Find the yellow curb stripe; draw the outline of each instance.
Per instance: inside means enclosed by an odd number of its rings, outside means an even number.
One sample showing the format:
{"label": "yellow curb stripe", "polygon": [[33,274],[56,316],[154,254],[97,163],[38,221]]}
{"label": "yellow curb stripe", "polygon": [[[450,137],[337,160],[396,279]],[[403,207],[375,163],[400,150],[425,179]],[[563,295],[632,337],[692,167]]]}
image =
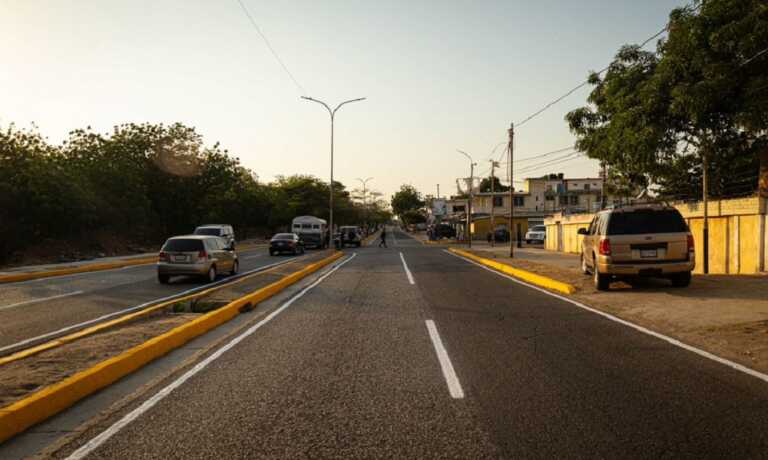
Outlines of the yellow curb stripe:
{"label": "yellow curb stripe", "polygon": [[137,319],[145,316],[174,304],[207,295],[211,293],[234,285],[257,276],[272,272],[283,266],[277,266],[269,269],[253,273],[231,282],[225,283],[218,286],[185,296],[173,299],[121,317],[82,330],[14,353],[4,357],[0,357],[0,367],[7,364],[36,355],[43,352],[53,349],[105,330]]}
{"label": "yellow curb stripe", "polygon": [[[157,261],[157,256],[123,260],[113,262],[88,264],[76,267],[34,272],[0,275],[0,284],[24,281],[81,273],[93,272],[138,265],[143,265],[152,263]],[[259,243],[245,246],[246,249],[238,249],[242,251],[268,246],[265,244]]]}
{"label": "yellow curb stripe", "polygon": [[341,252],[336,253],[287,276],[276,282],[234,301],[219,309],[208,313],[190,322],[149,340],[118,355],[108,359],[84,371],[79,372],[54,385],[45,388],[0,410],[0,443],[69,407],[81,399],[109,385],[180,346],[237,316],[244,305],[257,303],[269,298],[289,286],[343,256]]}
{"label": "yellow curb stripe", "polygon": [[483,265],[541,287],[566,294],[572,294],[576,291],[576,287],[571,284],[555,280],[551,278],[520,269],[489,259],[478,256],[469,252],[453,248],[448,248],[449,251],[472,260]]}

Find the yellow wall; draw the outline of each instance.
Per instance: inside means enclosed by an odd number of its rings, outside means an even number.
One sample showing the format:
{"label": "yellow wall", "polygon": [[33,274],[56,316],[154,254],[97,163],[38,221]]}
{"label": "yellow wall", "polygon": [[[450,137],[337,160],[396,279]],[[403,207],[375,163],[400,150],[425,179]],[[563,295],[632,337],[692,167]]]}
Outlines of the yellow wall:
{"label": "yellow wall", "polygon": [[[766,215],[766,200],[754,197],[731,200],[717,200],[709,203],[709,274],[752,274],[768,270],[768,219]],[[557,215],[546,219],[547,233],[546,249],[578,254],[581,249],[581,236],[577,235],[578,228],[587,228],[593,214],[565,215]],[[676,206],[688,223],[695,242],[696,264],[695,273],[703,273],[703,207],[701,203],[683,203]]]}
{"label": "yellow wall", "polygon": [[[476,219],[472,222],[473,234],[473,239],[479,239],[483,240],[487,238],[487,233],[491,231],[490,218]],[[528,217],[520,218],[515,217],[514,221],[516,225],[520,225],[523,235],[528,229]],[[498,226],[501,225],[506,225],[509,230],[509,217],[494,217],[494,225]]]}

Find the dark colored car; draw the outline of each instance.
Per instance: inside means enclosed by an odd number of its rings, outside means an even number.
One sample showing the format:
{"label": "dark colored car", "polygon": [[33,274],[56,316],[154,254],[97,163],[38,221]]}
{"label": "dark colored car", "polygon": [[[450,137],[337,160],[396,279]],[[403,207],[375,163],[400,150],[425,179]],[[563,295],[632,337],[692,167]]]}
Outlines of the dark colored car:
{"label": "dark colored car", "polygon": [[305,253],[304,243],[296,233],[279,233],[274,235],[270,241],[269,253],[272,256],[283,253],[290,253],[294,255]]}
{"label": "dark colored car", "polygon": [[494,234],[494,238],[496,242],[508,242],[510,238],[510,234],[508,230],[506,228],[500,227],[495,230]]}
{"label": "dark colored car", "polygon": [[452,239],[456,237],[456,233],[455,229],[451,226],[447,224],[439,224],[434,227],[434,234],[436,239],[440,239],[445,238]]}
{"label": "dark colored car", "polygon": [[[352,245],[353,246],[360,247],[362,243],[362,234],[359,228],[354,226],[343,226],[339,229],[340,231],[334,236],[334,243],[335,247],[340,248],[343,246]],[[343,240],[343,245],[341,243]]]}

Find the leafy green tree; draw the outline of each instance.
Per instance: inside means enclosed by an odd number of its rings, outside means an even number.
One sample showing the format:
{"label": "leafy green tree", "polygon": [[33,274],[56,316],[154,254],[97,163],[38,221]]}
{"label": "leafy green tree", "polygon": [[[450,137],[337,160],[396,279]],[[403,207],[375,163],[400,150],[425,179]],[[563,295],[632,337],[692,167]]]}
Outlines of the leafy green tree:
{"label": "leafy green tree", "polygon": [[768,148],[766,133],[768,120],[768,59],[758,57],[768,41],[768,20],[765,2],[760,0],[711,0],[692,8],[678,8],[671,12],[668,38],[660,42],[656,52],[643,51],[638,46],[624,46],[603,78],[593,73],[589,81],[595,86],[588,99],[590,105],[573,111],[566,116],[571,129],[578,137],[577,147],[592,157],[603,161],[640,185],[659,184],[663,193],[675,196],[690,194],[698,181],[699,195],[703,163],[707,159],[711,194],[725,195],[756,186],[756,155]]}
{"label": "leafy green tree", "polygon": [[[493,176],[493,188],[494,192],[509,192],[509,187],[501,184],[500,180],[497,176]],[[486,177],[481,180],[479,188],[480,192],[485,193],[491,192],[491,185],[492,183],[490,178]]]}
{"label": "leafy green tree", "polygon": [[405,184],[401,186],[399,191],[394,194],[391,200],[391,204],[393,213],[398,216],[406,223],[405,217],[408,211],[414,211],[422,209],[425,204],[419,192],[411,185]]}

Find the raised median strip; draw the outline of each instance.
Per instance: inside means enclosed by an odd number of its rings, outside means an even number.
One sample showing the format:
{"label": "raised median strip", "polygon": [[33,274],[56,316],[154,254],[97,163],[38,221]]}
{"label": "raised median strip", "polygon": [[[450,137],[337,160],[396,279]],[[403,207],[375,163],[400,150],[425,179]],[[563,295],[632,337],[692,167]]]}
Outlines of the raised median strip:
{"label": "raised median strip", "polygon": [[205,314],[185,324],[153,338],[122,353],[30,395],[5,407],[0,409],[0,443],[36,424],[41,422],[71,406],[81,399],[111,384],[193,339],[232,319],[248,307],[268,299],[284,289],[342,257],[343,253],[337,252],[332,255],[288,275],[277,281],[229,303],[218,309]]}
{"label": "raised median strip", "polygon": [[475,262],[493,269],[520,279],[534,285],[565,294],[572,294],[576,292],[576,288],[574,285],[524,270],[470,253],[470,252],[454,248],[448,248],[448,251],[471,260]]}
{"label": "raised median strip", "polygon": [[[147,265],[157,261],[157,255],[144,257],[118,260],[110,262],[92,263],[63,268],[15,273],[9,273],[0,275],[0,284],[27,281],[38,279],[75,274],[108,270],[139,265]],[[248,250],[268,246],[262,243],[243,245],[246,247],[240,250]]]}

